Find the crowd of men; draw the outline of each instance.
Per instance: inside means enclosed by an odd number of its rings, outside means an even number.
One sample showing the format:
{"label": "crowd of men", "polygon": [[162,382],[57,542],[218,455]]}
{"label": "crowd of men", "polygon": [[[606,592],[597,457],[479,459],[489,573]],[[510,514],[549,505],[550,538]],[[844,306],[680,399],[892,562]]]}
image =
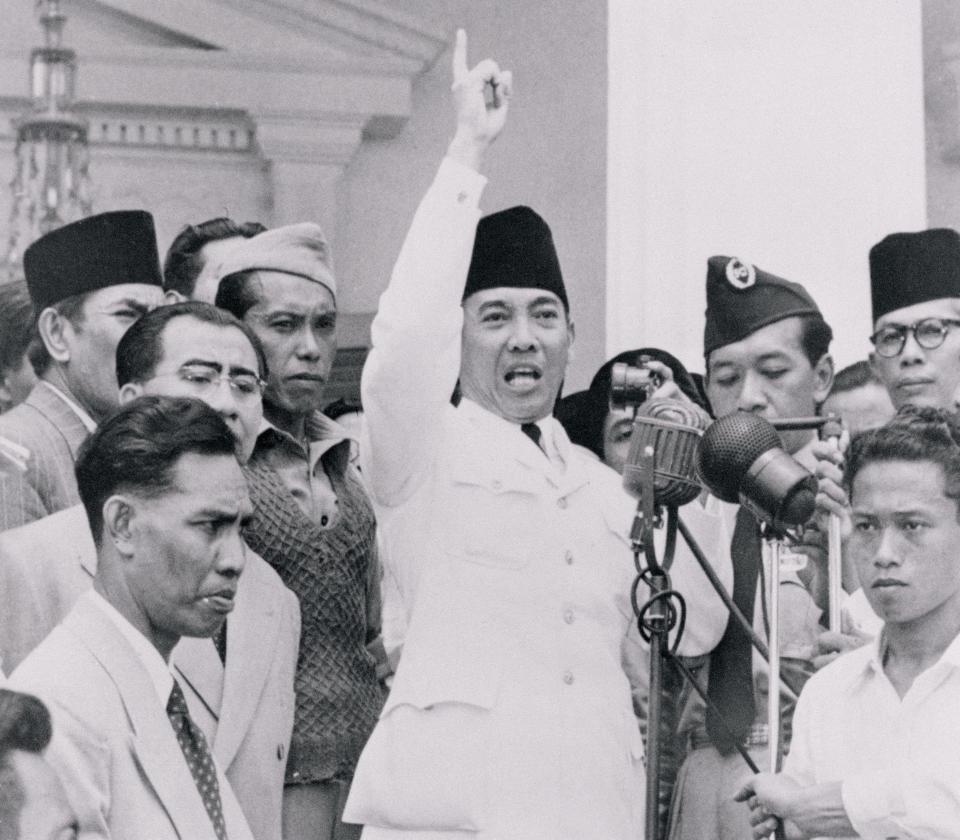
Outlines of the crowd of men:
{"label": "crowd of men", "polygon": [[[336,350],[338,280],[323,231],[311,222],[276,228],[219,218],[184,228],[161,264],[152,217],[142,210],[102,213],[45,234],[24,253],[25,282],[0,288],[0,681],[0,838],[367,840],[634,840],[648,835],[644,736],[652,700],[663,706],[657,836],[688,840],[766,837],[960,838],[960,276],[960,233],[942,229],[889,235],[869,252],[874,329],[871,358],[834,375],[831,328],[805,287],[729,255],[707,259],[703,375],[689,372],[667,349],[644,347],[607,361],[586,391],[559,398],[576,331],[550,226],[528,206],[480,216],[484,158],[507,122],[513,78],[489,58],[470,68],[462,31],[453,50],[454,136],[412,222],[374,319],[360,402],[322,409]],[[808,430],[782,432],[783,448],[818,477],[817,513],[791,536],[799,562],[779,576],[781,685],[771,687],[762,648],[771,598],[755,513],[702,492],[680,514],[705,556],[655,530],[655,549],[674,554],[669,579],[687,603],[685,627],[673,629],[660,698],[650,698],[650,649],[634,614],[631,530],[636,504],[619,479],[630,458],[634,415],[608,403],[613,364],[641,364],[653,375],[650,397],[687,407],[706,422],[744,411],[772,420],[835,412],[847,426],[839,449]],[[842,627],[826,627],[829,519],[841,522],[845,602]],[[769,703],[782,706],[783,772],[755,774],[744,759],[770,767]]]}

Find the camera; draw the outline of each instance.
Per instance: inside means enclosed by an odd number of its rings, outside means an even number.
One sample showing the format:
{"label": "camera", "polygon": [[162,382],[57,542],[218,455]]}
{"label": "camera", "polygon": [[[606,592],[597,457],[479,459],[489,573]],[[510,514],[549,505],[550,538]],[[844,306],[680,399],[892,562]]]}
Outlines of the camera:
{"label": "camera", "polygon": [[618,363],[614,365],[611,372],[610,405],[611,409],[623,409],[636,408],[647,400],[650,396],[662,383],[662,378],[644,365],[651,360],[649,356],[640,356],[640,366],[636,366],[625,363]]}

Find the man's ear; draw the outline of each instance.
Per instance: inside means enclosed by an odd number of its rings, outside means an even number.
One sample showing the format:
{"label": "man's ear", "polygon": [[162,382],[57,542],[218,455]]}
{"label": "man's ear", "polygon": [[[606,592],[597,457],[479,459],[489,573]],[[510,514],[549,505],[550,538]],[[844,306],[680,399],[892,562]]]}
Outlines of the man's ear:
{"label": "man's ear", "polygon": [[70,340],[75,332],[73,325],[55,309],[47,306],[38,316],[37,331],[50,357],[55,361],[61,363],[67,363],[70,359]]}
{"label": "man's ear", "polygon": [[574,359],[574,349],[576,333],[575,324],[568,316],[568,331],[569,335],[568,350],[568,361]]}
{"label": "man's ear", "polygon": [[121,557],[130,557],[133,553],[133,538],[132,523],[135,516],[135,507],[131,498],[121,494],[110,496],[104,503],[102,512],[103,520],[102,540],[111,540]]}
{"label": "man's ear", "polygon": [[137,398],[145,393],[143,387],[140,383],[130,382],[122,386],[119,391],[119,405],[125,405]]}
{"label": "man's ear", "polygon": [[834,380],[834,365],[832,357],[829,353],[825,353],[820,359],[814,367],[814,402],[819,406],[826,398],[829,394]]}

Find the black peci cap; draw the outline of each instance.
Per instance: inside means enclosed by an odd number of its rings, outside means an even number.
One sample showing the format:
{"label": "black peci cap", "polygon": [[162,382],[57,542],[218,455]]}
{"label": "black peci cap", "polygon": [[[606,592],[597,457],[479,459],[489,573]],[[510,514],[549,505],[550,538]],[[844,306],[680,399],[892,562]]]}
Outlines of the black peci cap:
{"label": "black peci cap", "polygon": [[76,221],[47,233],[28,247],[24,254],[24,270],[31,299],[37,312],[64,299],[110,286],[124,284],[141,284],[162,286],[162,275],[153,220],[149,213],[137,210],[107,212]]}
{"label": "black peci cap", "polygon": [[960,235],[953,229],[940,228],[911,233],[895,233],[886,237],[869,251],[873,322],[889,312],[934,299],[960,297]]}
{"label": "black peci cap", "polygon": [[568,310],[569,305],[558,258],[549,226],[535,211],[525,206],[516,206],[484,217],[478,222],[472,257],[463,294],[464,300],[476,292],[496,287],[537,288],[554,293]]}

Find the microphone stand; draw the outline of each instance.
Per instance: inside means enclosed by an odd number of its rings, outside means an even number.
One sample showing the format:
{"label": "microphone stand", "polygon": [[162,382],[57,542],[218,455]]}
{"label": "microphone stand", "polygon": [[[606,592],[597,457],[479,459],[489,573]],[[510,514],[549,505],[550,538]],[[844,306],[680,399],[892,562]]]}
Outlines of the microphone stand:
{"label": "microphone stand", "polygon": [[[667,508],[667,536],[665,557],[662,563],[658,562],[654,542],[654,529],[662,523],[661,512],[655,502],[654,473],[655,457],[653,447],[647,446],[641,456],[641,495],[630,536],[638,576],[631,594],[641,636],[650,643],[650,673],[647,723],[645,840],[658,840],[659,828],[659,793],[661,753],[661,699],[663,680],[663,659],[669,648],[668,635],[677,618],[676,610],[668,603],[670,592],[670,580],[667,570],[672,563],[676,541],[677,511],[673,505]],[[650,598],[642,609],[637,604],[637,590],[643,580],[650,589]],[[641,566],[641,553],[647,563],[645,568]]]}
{"label": "microphone stand", "polygon": [[780,557],[782,544],[781,537],[768,526],[763,527],[763,561],[769,572],[769,613],[768,664],[769,668],[767,721],[768,727],[768,742],[770,753],[770,772],[775,773],[780,770],[781,748],[781,722],[779,688],[781,675],[780,658]]}

